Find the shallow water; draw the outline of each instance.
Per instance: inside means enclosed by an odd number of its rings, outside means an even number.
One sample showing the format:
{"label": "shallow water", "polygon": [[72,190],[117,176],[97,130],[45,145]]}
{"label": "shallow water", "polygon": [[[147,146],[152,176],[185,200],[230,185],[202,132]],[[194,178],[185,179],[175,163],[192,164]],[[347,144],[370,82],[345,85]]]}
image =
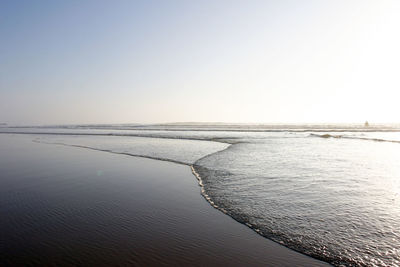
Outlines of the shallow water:
{"label": "shallow water", "polygon": [[[321,128],[314,130],[307,127],[291,130],[274,128],[265,130],[241,128],[237,130],[196,126],[196,130],[182,127],[168,130],[168,126],[156,128],[126,129],[108,127],[107,129],[73,128],[74,129],[57,128],[55,132],[63,131],[64,135],[39,135],[39,142],[61,142],[65,144],[85,146],[117,152],[125,151],[134,154],[193,164],[203,181],[205,193],[217,207],[235,219],[247,225],[262,235],[303,253],[336,265],[361,266],[395,266],[400,264],[400,164],[398,160],[400,156],[400,133],[393,127],[382,128],[377,132],[359,127],[353,129],[329,126],[327,132],[321,132]],[[120,140],[131,140],[128,142],[106,141],[110,132],[114,135],[123,135]],[[77,131],[88,136],[68,136]],[[156,144],[147,146],[145,140],[152,140]],[[138,140],[136,135],[153,137]],[[29,129],[30,133],[44,129]],[[210,140],[197,143],[193,140]],[[102,134],[101,138],[90,134]]]}
{"label": "shallow water", "polygon": [[111,152],[136,156],[142,156],[155,159],[165,160],[187,165],[193,164],[197,160],[203,157],[227,148],[229,144],[196,140],[157,138],[152,138],[132,136],[92,136],[88,135],[68,136],[51,135],[46,137],[41,136],[33,139],[35,142],[65,145],[74,145],[72,146],[91,148]]}
{"label": "shallow water", "polygon": [[326,264],[290,250],[262,237],[213,208],[201,197],[196,181],[187,166],[172,163],[88,150],[80,148],[33,143],[30,136],[0,135],[0,266],[222,266],[261,266],[267,264],[274,266],[326,266]]}
{"label": "shallow water", "polygon": [[306,138],[299,139],[277,138],[255,143],[237,144],[222,152],[215,154],[196,162],[196,168],[203,178],[206,192],[216,204],[237,220],[249,224],[263,235],[297,250],[335,264],[392,266],[400,264],[400,165],[397,159],[400,158],[400,148],[393,144],[348,140],[325,140]]}

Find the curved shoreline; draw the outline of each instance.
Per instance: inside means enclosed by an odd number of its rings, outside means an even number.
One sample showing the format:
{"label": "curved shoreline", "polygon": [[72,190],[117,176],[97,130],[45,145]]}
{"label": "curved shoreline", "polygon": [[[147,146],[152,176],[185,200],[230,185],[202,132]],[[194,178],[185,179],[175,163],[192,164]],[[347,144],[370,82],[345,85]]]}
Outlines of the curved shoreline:
{"label": "curved shoreline", "polygon": [[323,262],[330,265],[334,263],[326,261],[326,258],[320,257],[317,256],[319,255],[311,255],[307,254],[300,250],[291,247],[286,245],[282,242],[280,242],[269,237],[263,234],[261,230],[257,228],[253,225],[243,220],[239,219],[238,218],[237,216],[229,214],[229,212],[223,208],[217,205],[206,192],[203,182],[202,178],[201,177],[196,170],[195,171],[194,165],[190,165],[190,166],[192,173],[196,178],[201,189],[201,194],[206,201],[214,208],[219,211],[236,221],[238,223],[247,227],[258,235],[268,240],[295,252],[303,255]]}
{"label": "curved shoreline", "polygon": [[[60,238],[48,239],[55,236],[38,234],[47,231],[47,221],[56,222],[51,224],[54,234],[65,231],[90,231],[97,237],[99,232],[110,237],[98,244],[96,239],[88,239],[87,255],[97,255],[97,249],[104,247],[104,253],[98,254],[100,258],[112,259],[120,262],[128,259],[117,257],[120,250],[113,250],[111,255],[106,250],[120,244],[131,252],[134,262],[160,263],[176,266],[177,262],[199,266],[219,266],[224,263],[233,266],[328,266],[328,264],[292,250],[255,233],[229,216],[225,216],[218,210],[210,207],[210,203],[203,200],[193,179],[187,179],[190,171],[185,167],[160,161],[145,161],[144,157],[134,156],[133,160],[115,157],[107,154],[133,155],[116,153],[81,147],[81,151],[66,147],[61,149],[54,146],[40,146],[44,143],[32,142],[31,138],[16,137],[17,142],[5,139],[3,153],[7,159],[0,167],[12,170],[15,166],[6,163],[15,161],[14,155],[25,160],[34,160],[28,176],[18,167],[22,172],[18,179],[9,180],[15,188],[22,185],[21,192],[22,196],[27,193],[28,199],[17,199],[18,203],[9,215],[4,218],[5,222],[13,218],[13,213],[25,216],[14,225],[7,224],[18,232],[7,231],[16,248],[24,247],[25,242],[19,241],[17,234],[26,227],[32,227],[26,221],[39,223],[31,229],[37,234],[29,250],[17,255],[28,255],[24,261],[8,252],[4,262],[26,262],[38,257],[45,262],[65,263],[64,259],[56,256],[48,258],[39,245],[54,244],[47,248],[58,253],[63,251],[72,257],[70,262],[81,259],[72,249],[80,243],[67,243],[81,240],[72,238],[59,242]],[[37,216],[37,212],[21,213],[19,208],[24,206],[40,204],[44,210],[56,210],[45,217]],[[53,206],[47,206],[48,196],[42,194],[30,199],[29,190],[33,187],[42,190],[49,189],[53,199]],[[93,179],[86,174],[96,171],[96,166],[100,166],[111,179],[94,174]],[[65,221],[78,217],[89,223],[87,228],[78,220],[65,229]],[[61,206],[58,206],[58,195],[51,192],[63,191]],[[52,179],[32,179],[41,176],[45,171]],[[97,257],[88,256],[85,260],[98,262]],[[101,223],[102,219],[94,219],[103,215],[109,223]],[[140,255],[142,246],[150,254]],[[92,154],[91,150],[110,153]],[[12,246],[7,246],[8,251],[15,251]],[[90,202],[78,200],[83,198]],[[161,244],[156,240],[164,240]],[[2,186],[6,191],[8,186]],[[122,222],[124,227],[118,227]],[[103,189],[98,191],[91,188]],[[35,151],[35,155],[30,152]]]}
{"label": "curved shoreline", "polygon": [[[303,255],[317,260],[321,260],[325,262],[323,258],[319,258],[306,254],[301,251],[296,250],[281,243],[262,235],[260,230],[256,228],[248,222],[242,221],[229,214],[225,209],[217,205],[206,192],[203,181],[200,175],[195,168],[196,163],[191,164],[170,159],[162,158],[122,152],[116,152],[111,150],[103,149],[99,149],[87,146],[79,145],[68,144],[59,142],[46,142],[39,140],[33,140],[33,142],[44,144],[55,145],[61,145],[63,146],[80,148],[97,151],[104,152],[112,153],[113,154],[130,156],[134,157],[143,158],[162,161],[169,162],[181,165],[189,166],[192,173],[198,182],[200,189],[200,194],[212,207],[226,215],[238,223],[247,227],[258,235],[287,249],[294,251]],[[204,158],[226,150],[232,147],[233,144],[229,144],[226,148],[206,155],[196,160],[196,162]],[[208,142],[213,142],[212,140]]]}
{"label": "curved shoreline", "polygon": [[214,203],[206,192],[204,186],[201,176],[195,170],[193,165],[190,165],[191,170],[193,175],[195,176],[198,181],[198,185],[200,186],[201,190],[201,194],[204,198],[211,206],[227,215],[232,218],[232,217],[227,214],[226,210],[220,207]]}

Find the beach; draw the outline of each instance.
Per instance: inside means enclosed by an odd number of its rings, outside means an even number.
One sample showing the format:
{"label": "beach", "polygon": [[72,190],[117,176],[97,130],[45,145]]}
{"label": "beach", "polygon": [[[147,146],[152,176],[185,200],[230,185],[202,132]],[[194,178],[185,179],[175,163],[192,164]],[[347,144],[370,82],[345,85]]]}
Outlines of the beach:
{"label": "beach", "polygon": [[0,139],[1,148],[0,174],[0,208],[1,218],[0,263],[4,266],[49,265],[66,266],[169,266],[213,266],[226,264],[232,266],[326,266],[327,264],[289,249],[263,237],[214,208],[201,195],[197,181],[188,166],[168,162],[64,146],[34,143],[31,135],[15,135],[1,134]]}

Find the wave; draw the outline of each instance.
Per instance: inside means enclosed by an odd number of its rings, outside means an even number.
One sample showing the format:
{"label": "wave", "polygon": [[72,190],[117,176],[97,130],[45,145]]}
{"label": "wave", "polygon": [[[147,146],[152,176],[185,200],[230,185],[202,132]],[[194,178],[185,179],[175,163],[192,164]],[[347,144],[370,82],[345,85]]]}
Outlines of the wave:
{"label": "wave", "polygon": [[190,164],[185,162],[182,162],[177,160],[165,158],[151,156],[139,154],[135,154],[126,152],[119,152],[111,150],[105,149],[101,149],[87,146],[79,145],[69,144],[58,142],[45,142],[40,140],[34,139],[33,142],[44,144],[55,145],[60,145],[64,146],[81,148],[98,151],[111,153],[115,154],[131,156],[145,158],[157,160],[170,162],[178,164],[190,166]]}
{"label": "wave", "polygon": [[248,227],[256,233],[268,239],[293,250],[319,260],[326,262],[335,266],[369,266],[368,264],[348,258],[341,257],[337,257],[337,255],[326,253],[324,246],[318,247],[319,246],[309,247],[305,246],[280,230],[266,228],[266,225],[261,224],[254,219],[254,215],[238,210],[230,199],[215,194],[215,189],[209,188],[212,184],[216,182],[217,178],[223,176],[229,176],[234,174],[228,172],[210,168],[202,165],[200,161],[206,158],[212,157],[225,151],[235,149],[236,146],[241,144],[233,144],[223,150],[207,155],[190,166],[193,174],[197,178],[201,191],[202,196],[215,208],[220,211],[229,216],[236,221]]}
{"label": "wave", "polygon": [[[215,208],[220,211],[229,216],[236,221],[248,227],[255,232],[260,235],[279,244],[319,260],[325,261],[325,262],[337,264],[339,262],[335,262],[335,258],[329,257],[324,257],[324,255],[320,253],[312,253],[312,251],[306,251],[298,244],[294,242],[290,242],[290,238],[286,238],[278,233],[271,234],[270,232],[263,230],[263,227],[251,222],[251,218],[244,213],[236,212],[227,206],[225,206],[223,202],[217,204],[218,200],[213,200],[212,196],[208,193],[204,182],[202,176],[205,179],[210,178],[212,175],[209,173],[214,171],[207,168],[203,166],[196,164],[192,164],[191,168],[193,175],[197,178],[201,191],[202,196]],[[346,262],[347,265],[351,262]],[[340,264],[344,264],[341,261]]]}
{"label": "wave", "polygon": [[216,142],[227,144],[235,144],[241,142],[238,137],[197,137],[191,136],[173,135],[151,134],[139,134],[131,133],[127,134],[119,133],[91,133],[73,132],[69,133],[61,132],[35,132],[13,131],[9,131],[1,132],[0,130],[0,134],[17,134],[30,135],[34,135],[71,136],[105,136],[128,137],[141,137],[148,138],[165,139],[182,140],[186,140]]}
{"label": "wave", "polygon": [[227,214],[227,211],[224,209],[215,204],[215,203],[211,198],[206,192],[203,181],[201,177],[195,168],[195,165],[190,165],[190,166],[192,173],[196,178],[201,189],[201,194],[206,200],[208,202],[215,208],[221,211],[226,214]]}
{"label": "wave", "polygon": [[318,134],[312,133],[308,136],[312,137],[327,138],[335,138],[340,139],[340,138],[344,139],[361,140],[370,141],[381,142],[400,143],[400,140],[395,140],[379,138],[373,138],[354,136],[342,135],[324,134]]}

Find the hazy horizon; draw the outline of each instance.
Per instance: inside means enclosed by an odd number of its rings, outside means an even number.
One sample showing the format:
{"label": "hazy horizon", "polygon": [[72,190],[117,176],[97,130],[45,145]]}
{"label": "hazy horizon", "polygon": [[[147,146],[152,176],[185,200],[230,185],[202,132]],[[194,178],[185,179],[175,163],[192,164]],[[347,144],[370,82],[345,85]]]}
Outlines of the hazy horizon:
{"label": "hazy horizon", "polygon": [[[269,127],[290,126],[297,127],[306,127],[331,126],[338,127],[342,126],[346,128],[353,129],[364,126],[368,122],[370,130],[378,129],[384,127],[381,129],[391,128],[396,129],[400,127],[400,123],[396,122],[386,122],[388,123],[363,121],[364,122],[316,122],[312,123],[296,122],[262,122],[258,123],[254,122],[219,122],[205,121],[201,122],[189,121],[183,121],[179,122],[154,122],[142,123],[138,122],[116,123],[89,123],[54,123],[32,124],[21,124],[15,123],[15,124],[0,122],[0,126],[7,128],[8,127],[47,127],[90,126],[96,127],[97,126],[145,126],[143,127],[150,126],[197,126],[201,127],[214,126],[218,127],[221,126],[238,126],[261,127],[260,129],[265,126],[267,130]],[[229,128],[223,128],[227,130]]]}
{"label": "hazy horizon", "polygon": [[308,0],[304,1],[207,1],[197,2],[175,1],[73,1],[63,2],[41,1],[1,1],[0,6],[0,93],[0,123],[16,125],[154,123],[180,122],[277,123],[362,123],[367,120],[371,123],[397,123],[400,112],[399,100],[400,37],[397,33],[400,26],[400,1],[335,1],[329,2]]}

